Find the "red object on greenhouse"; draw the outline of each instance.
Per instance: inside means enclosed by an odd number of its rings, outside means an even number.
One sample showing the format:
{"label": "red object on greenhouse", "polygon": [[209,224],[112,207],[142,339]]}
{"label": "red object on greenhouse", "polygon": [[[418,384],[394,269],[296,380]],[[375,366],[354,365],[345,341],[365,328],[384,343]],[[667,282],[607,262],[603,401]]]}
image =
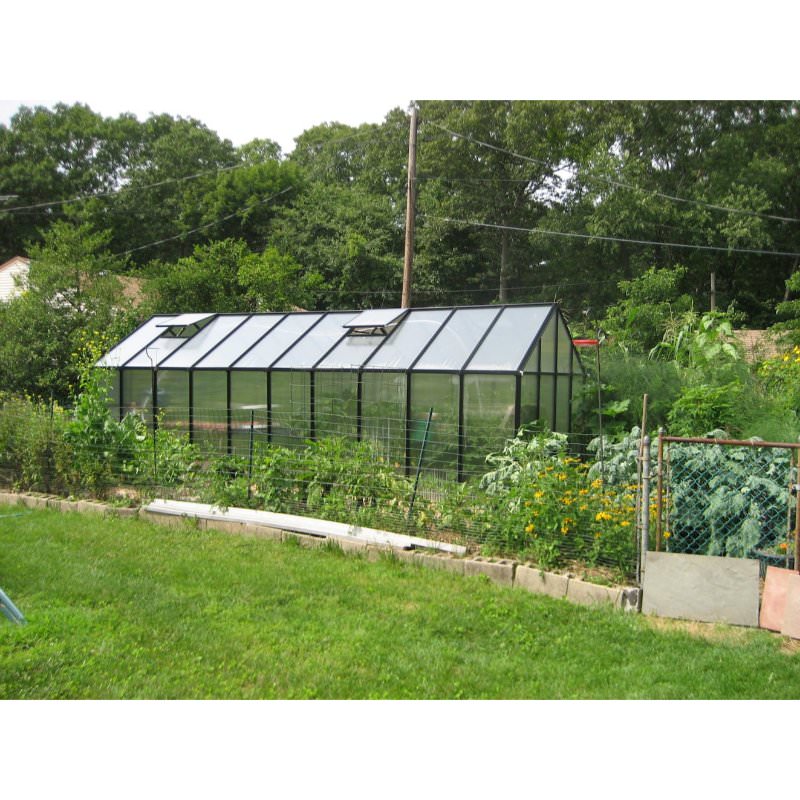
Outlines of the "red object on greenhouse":
{"label": "red object on greenhouse", "polygon": [[573,339],[573,344],[578,347],[585,346],[595,346],[599,345],[599,339]]}

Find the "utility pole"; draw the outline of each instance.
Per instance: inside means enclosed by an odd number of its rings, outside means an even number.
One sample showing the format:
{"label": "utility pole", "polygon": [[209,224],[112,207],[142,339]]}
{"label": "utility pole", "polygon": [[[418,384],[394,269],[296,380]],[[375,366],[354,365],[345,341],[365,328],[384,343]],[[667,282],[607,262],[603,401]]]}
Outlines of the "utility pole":
{"label": "utility pole", "polygon": [[401,306],[403,308],[411,308],[411,287],[413,263],[416,207],[415,206],[416,193],[415,189],[416,177],[416,150],[417,128],[418,123],[416,106],[412,102],[409,141],[406,222],[403,280]]}

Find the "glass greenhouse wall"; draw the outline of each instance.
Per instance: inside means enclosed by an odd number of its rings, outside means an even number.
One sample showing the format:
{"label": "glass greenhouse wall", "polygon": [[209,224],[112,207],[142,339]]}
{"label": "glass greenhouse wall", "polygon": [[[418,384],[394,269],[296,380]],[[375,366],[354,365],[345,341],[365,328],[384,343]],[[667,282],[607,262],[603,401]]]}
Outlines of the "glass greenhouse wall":
{"label": "glass greenhouse wall", "polygon": [[244,454],[254,439],[287,446],[311,439],[339,436],[374,442],[385,459],[409,471],[416,465],[423,443],[425,467],[457,480],[481,467],[486,454],[499,448],[522,424],[538,421],[555,431],[570,432],[572,399],[583,370],[560,309],[551,303],[478,307],[389,309],[362,311],[241,314],[156,315],[103,356],[97,365],[113,371],[111,400],[119,414],[139,413],[147,423],[187,432],[193,441],[214,452]]}

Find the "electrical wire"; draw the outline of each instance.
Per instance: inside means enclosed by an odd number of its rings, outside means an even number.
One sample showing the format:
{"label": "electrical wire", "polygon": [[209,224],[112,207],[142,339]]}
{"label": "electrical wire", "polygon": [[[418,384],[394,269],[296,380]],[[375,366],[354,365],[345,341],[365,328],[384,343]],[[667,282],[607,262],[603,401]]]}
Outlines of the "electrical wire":
{"label": "electrical wire", "polygon": [[534,233],[559,237],[625,243],[706,251],[760,255],[800,258],[800,253],[746,248],[733,248],[710,245],[698,245],[683,243],[652,241],[600,235],[557,231],[539,228],[528,228],[481,222],[474,220],[459,220],[451,218],[422,214],[423,218],[459,225],[478,227],[527,233]]}
{"label": "electrical wire", "polygon": [[[586,170],[585,174],[589,179],[606,183],[615,187],[641,192],[676,202],[691,204],[728,213],[733,213],[785,222],[798,223],[800,219],[763,213],[750,210],[734,208],[681,197],[647,189],[593,174]],[[568,164],[556,166],[542,160],[520,154],[515,152],[454,131],[433,121],[426,121],[426,124],[440,129],[449,135],[513,157],[522,160],[542,166],[554,173],[567,168]]]}

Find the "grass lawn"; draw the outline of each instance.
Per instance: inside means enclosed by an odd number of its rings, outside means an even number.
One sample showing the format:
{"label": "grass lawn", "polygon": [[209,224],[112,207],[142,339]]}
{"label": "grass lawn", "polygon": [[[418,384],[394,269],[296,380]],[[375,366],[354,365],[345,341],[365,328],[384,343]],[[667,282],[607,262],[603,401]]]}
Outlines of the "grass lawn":
{"label": "grass lawn", "polygon": [[0,616],[0,698],[226,698],[799,698],[800,694],[800,650],[787,640],[762,631],[672,623],[609,610],[587,608],[399,562],[388,556],[374,563],[330,548],[315,549],[182,527],[171,530],[141,521],[42,511],[21,513],[21,508],[0,506],[0,584],[29,621],[17,627]]}

